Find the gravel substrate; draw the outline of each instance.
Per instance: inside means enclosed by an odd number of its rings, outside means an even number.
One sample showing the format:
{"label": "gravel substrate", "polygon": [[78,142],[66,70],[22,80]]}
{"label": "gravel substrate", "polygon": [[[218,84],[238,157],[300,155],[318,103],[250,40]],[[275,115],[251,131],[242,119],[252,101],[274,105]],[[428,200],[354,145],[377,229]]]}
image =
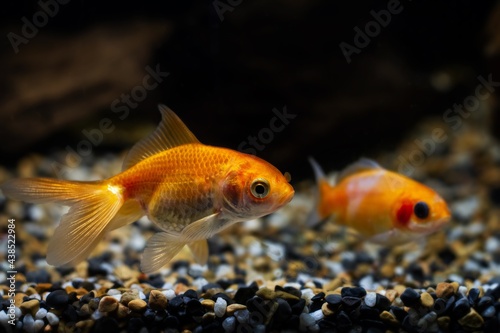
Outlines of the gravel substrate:
{"label": "gravel substrate", "polygon": [[[146,275],[139,272],[139,260],[146,241],[156,229],[144,218],[127,227],[116,230],[100,244],[90,259],[72,268],[54,268],[45,263],[47,242],[64,209],[51,205],[33,205],[0,199],[0,217],[2,233],[6,232],[8,218],[16,218],[15,306],[16,330],[29,332],[337,332],[500,332],[500,147],[490,136],[470,128],[466,135],[454,135],[422,163],[411,176],[435,188],[450,204],[454,219],[447,228],[421,241],[393,248],[364,243],[329,222],[318,230],[306,229],[304,220],[312,207],[313,180],[293,184],[297,194],[293,201],[281,211],[265,218],[236,225],[209,240],[210,254],[208,266],[195,264],[190,253],[182,252],[171,264],[156,274]],[[120,169],[122,156],[105,155],[71,170],[67,175],[73,179],[96,179],[106,177]],[[31,155],[20,161],[17,170],[0,169],[0,181],[13,176],[52,176],[52,163],[57,155],[45,157]],[[6,237],[1,237],[0,248],[2,258],[0,320],[6,330],[14,329],[9,323],[9,287]],[[382,164],[397,171],[398,156],[408,156],[415,147],[411,145],[413,135],[394,152],[381,155],[376,159]]]}

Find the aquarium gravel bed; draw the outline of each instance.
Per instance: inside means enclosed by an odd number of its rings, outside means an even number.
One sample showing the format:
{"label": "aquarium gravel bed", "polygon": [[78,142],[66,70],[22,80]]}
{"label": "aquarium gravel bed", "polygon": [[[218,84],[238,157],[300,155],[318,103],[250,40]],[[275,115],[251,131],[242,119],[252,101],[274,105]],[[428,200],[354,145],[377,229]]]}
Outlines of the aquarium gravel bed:
{"label": "aquarium gravel bed", "polygon": [[[72,268],[55,268],[45,263],[46,244],[65,209],[52,205],[31,205],[0,198],[0,216],[2,231],[0,250],[2,256],[0,320],[5,331],[46,332],[380,332],[500,332],[500,146],[486,134],[470,129],[466,135],[454,135],[412,172],[412,177],[427,184],[440,192],[450,205],[453,215],[452,223],[443,230],[420,241],[391,248],[366,243],[331,223],[312,229],[306,227],[305,220],[313,206],[314,186],[312,179],[295,182],[296,196],[288,206],[271,216],[238,224],[209,240],[210,256],[206,267],[196,264],[188,250],[181,252],[174,261],[156,274],[146,275],[139,271],[140,257],[146,241],[156,230],[146,218],[114,231],[101,243],[89,259]],[[68,171],[68,178],[89,180],[107,177],[119,170],[123,155],[110,155],[96,157]],[[19,162],[17,169],[0,168],[0,181],[15,176],[53,176],[53,165],[62,155],[48,156],[29,155]],[[414,135],[393,152],[380,155],[377,160],[389,169],[398,170],[398,157],[412,156]],[[8,219],[15,219],[16,259],[13,267],[7,260]],[[16,270],[14,279],[6,272]],[[10,306],[11,295],[16,306]],[[8,323],[13,317],[15,326]]]}

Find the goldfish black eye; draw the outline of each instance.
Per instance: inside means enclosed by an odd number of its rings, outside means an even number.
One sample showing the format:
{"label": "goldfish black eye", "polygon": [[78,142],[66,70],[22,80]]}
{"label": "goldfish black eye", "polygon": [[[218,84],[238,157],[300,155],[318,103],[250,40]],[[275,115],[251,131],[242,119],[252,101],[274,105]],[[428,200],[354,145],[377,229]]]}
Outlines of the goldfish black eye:
{"label": "goldfish black eye", "polygon": [[264,179],[257,179],[252,183],[250,188],[251,192],[252,195],[257,198],[262,198],[266,197],[269,193],[270,189],[269,183]]}
{"label": "goldfish black eye", "polygon": [[417,202],[414,207],[414,215],[420,219],[424,219],[428,217],[430,212],[429,205],[428,207],[427,203],[420,201],[422,202]]}

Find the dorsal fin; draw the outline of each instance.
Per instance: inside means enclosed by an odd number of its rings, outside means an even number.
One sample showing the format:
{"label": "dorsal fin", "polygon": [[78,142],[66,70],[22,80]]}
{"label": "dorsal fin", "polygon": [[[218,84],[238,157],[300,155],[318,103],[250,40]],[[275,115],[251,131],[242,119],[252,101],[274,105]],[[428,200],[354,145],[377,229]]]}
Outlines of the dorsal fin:
{"label": "dorsal fin", "polygon": [[375,169],[383,169],[378,163],[370,159],[366,158],[361,158],[356,162],[348,166],[341,172],[339,174],[337,178],[337,182],[341,181],[345,178],[361,171]]}
{"label": "dorsal fin", "polygon": [[146,158],[168,149],[185,144],[192,143],[199,143],[198,139],[194,135],[171,109],[164,105],[160,104],[158,107],[162,115],[162,120],[154,132],[134,145],[129,152],[124,162],[122,169],[125,170],[136,164]]}

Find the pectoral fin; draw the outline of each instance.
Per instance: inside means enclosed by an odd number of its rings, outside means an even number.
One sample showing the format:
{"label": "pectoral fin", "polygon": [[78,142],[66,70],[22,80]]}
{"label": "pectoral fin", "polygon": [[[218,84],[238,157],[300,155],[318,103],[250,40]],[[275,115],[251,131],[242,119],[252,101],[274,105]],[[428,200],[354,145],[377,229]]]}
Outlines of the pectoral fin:
{"label": "pectoral fin", "polygon": [[201,240],[205,240],[209,238],[225,228],[231,224],[228,220],[222,219],[220,217],[220,213],[215,213],[210,215],[191,223],[182,230],[181,234],[182,240],[189,242]]}
{"label": "pectoral fin", "polygon": [[160,269],[169,262],[171,261],[174,256],[178,254],[187,242],[181,239],[178,234],[176,234],[165,232],[160,232],[153,235],[148,241],[142,257],[141,266],[141,270],[145,273],[152,273]]}
{"label": "pectoral fin", "polygon": [[207,241],[205,240],[201,240],[190,243],[188,245],[194,256],[197,263],[201,265],[205,265],[207,263],[208,259],[208,254],[209,254]]}

